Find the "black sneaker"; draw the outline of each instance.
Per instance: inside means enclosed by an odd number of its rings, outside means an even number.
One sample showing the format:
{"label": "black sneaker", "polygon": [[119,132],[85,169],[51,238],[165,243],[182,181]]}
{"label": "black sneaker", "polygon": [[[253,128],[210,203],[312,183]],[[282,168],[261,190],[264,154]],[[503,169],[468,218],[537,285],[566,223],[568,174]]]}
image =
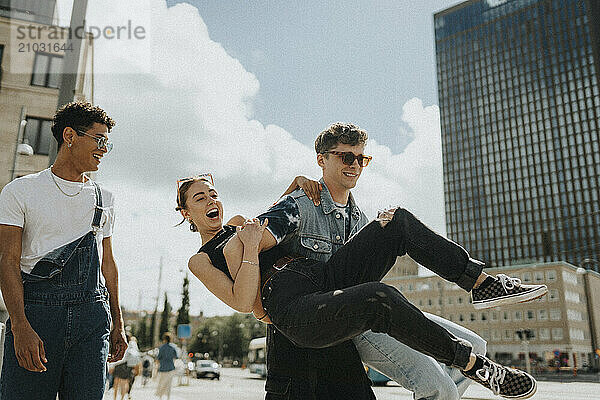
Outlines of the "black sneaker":
{"label": "black sneaker", "polygon": [[478,359],[472,371],[462,371],[463,375],[477,382],[490,390],[495,394],[510,399],[527,399],[534,395],[537,389],[537,384],[534,378],[526,372],[501,365],[481,355],[476,355]]}
{"label": "black sneaker", "polygon": [[546,285],[533,285],[521,284],[521,280],[517,278],[512,278],[503,274],[499,274],[495,277],[490,276],[477,288],[471,290],[472,303],[475,309],[481,309],[530,301],[538,298],[546,294],[548,290]]}

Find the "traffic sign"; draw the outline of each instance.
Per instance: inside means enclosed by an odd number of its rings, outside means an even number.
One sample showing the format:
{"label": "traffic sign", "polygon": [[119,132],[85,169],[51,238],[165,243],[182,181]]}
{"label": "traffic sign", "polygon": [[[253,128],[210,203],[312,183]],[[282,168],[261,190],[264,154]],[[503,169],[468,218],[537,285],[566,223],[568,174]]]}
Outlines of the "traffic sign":
{"label": "traffic sign", "polygon": [[177,328],[177,334],[178,338],[182,339],[186,339],[191,337],[191,326],[188,324],[179,324]]}

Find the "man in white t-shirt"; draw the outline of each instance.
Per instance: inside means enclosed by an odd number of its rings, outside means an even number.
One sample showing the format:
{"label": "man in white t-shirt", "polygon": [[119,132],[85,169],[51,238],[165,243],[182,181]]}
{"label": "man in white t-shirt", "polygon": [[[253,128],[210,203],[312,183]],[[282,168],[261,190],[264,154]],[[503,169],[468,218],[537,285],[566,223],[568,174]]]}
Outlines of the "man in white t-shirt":
{"label": "man in white t-shirt", "polygon": [[77,102],[67,104],[56,112],[51,130],[58,143],[58,154],[53,166],[43,171],[16,179],[5,186],[0,194],[0,285],[9,315],[0,383],[1,400],[20,399],[55,399],[57,392],[61,398],[78,399],[102,399],[106,377],[106,362],[121,360],[127,347],[118,297],[118,271],[113,257],[111,239],[114,216],[112,195],[85,176],[85,172],[97,170],[103,156],[112,149],[107,135],[115,123],[103,110],[88,103]]}

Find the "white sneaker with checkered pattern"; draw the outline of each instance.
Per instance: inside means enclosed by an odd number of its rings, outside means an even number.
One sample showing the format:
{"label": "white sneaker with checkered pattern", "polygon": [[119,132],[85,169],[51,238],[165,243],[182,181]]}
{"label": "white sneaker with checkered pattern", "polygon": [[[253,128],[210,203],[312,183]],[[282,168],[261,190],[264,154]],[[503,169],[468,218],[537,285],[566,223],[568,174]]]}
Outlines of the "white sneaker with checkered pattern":
{"label": "white sneaker with checkered pattern", "polygon": [[475,356],[483,362],[483,366],[472,373],[474,374],[468,374],[463,371],[463,375],[477,382],[491,390],[494,394],[509,399],[527,399],[534,395],[537,389],[537,384],[534,378],[526,372],[501,365],[481,355]]}
{"label": "white sneaker with checkered pattern", "polygon": [[487,277],[495,280],[484,288],[476,288],[471,290],[472,303],[475,309],[481,309],[530,301],[538,298],[546,294],[548,290],[546,285],[534,285],[522,284],[520,279],[507,276],[503,274],[499,274],[495,277]]}

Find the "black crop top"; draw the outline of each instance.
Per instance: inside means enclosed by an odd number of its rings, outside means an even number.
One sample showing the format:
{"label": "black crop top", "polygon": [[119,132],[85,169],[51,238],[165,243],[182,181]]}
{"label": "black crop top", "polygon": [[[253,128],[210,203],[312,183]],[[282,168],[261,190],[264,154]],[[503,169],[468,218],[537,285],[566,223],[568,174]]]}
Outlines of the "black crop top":
{"label": "black crop top", "polygon": [[[228,241],[233,237],[236,232],[236,227],[231,225],[224,225],[221,231],[218,232],[212,239],[207,242],[199,249],[198,253],[203,252],[207,254],[213,266],[224,273],[233,281],[223,253],[223,250]],[[263,275],[263,271],[270,268],[277,260],[285,255],[278,245],[271,249],[260,253],[259,256],[259,261],[261,276]]]}

